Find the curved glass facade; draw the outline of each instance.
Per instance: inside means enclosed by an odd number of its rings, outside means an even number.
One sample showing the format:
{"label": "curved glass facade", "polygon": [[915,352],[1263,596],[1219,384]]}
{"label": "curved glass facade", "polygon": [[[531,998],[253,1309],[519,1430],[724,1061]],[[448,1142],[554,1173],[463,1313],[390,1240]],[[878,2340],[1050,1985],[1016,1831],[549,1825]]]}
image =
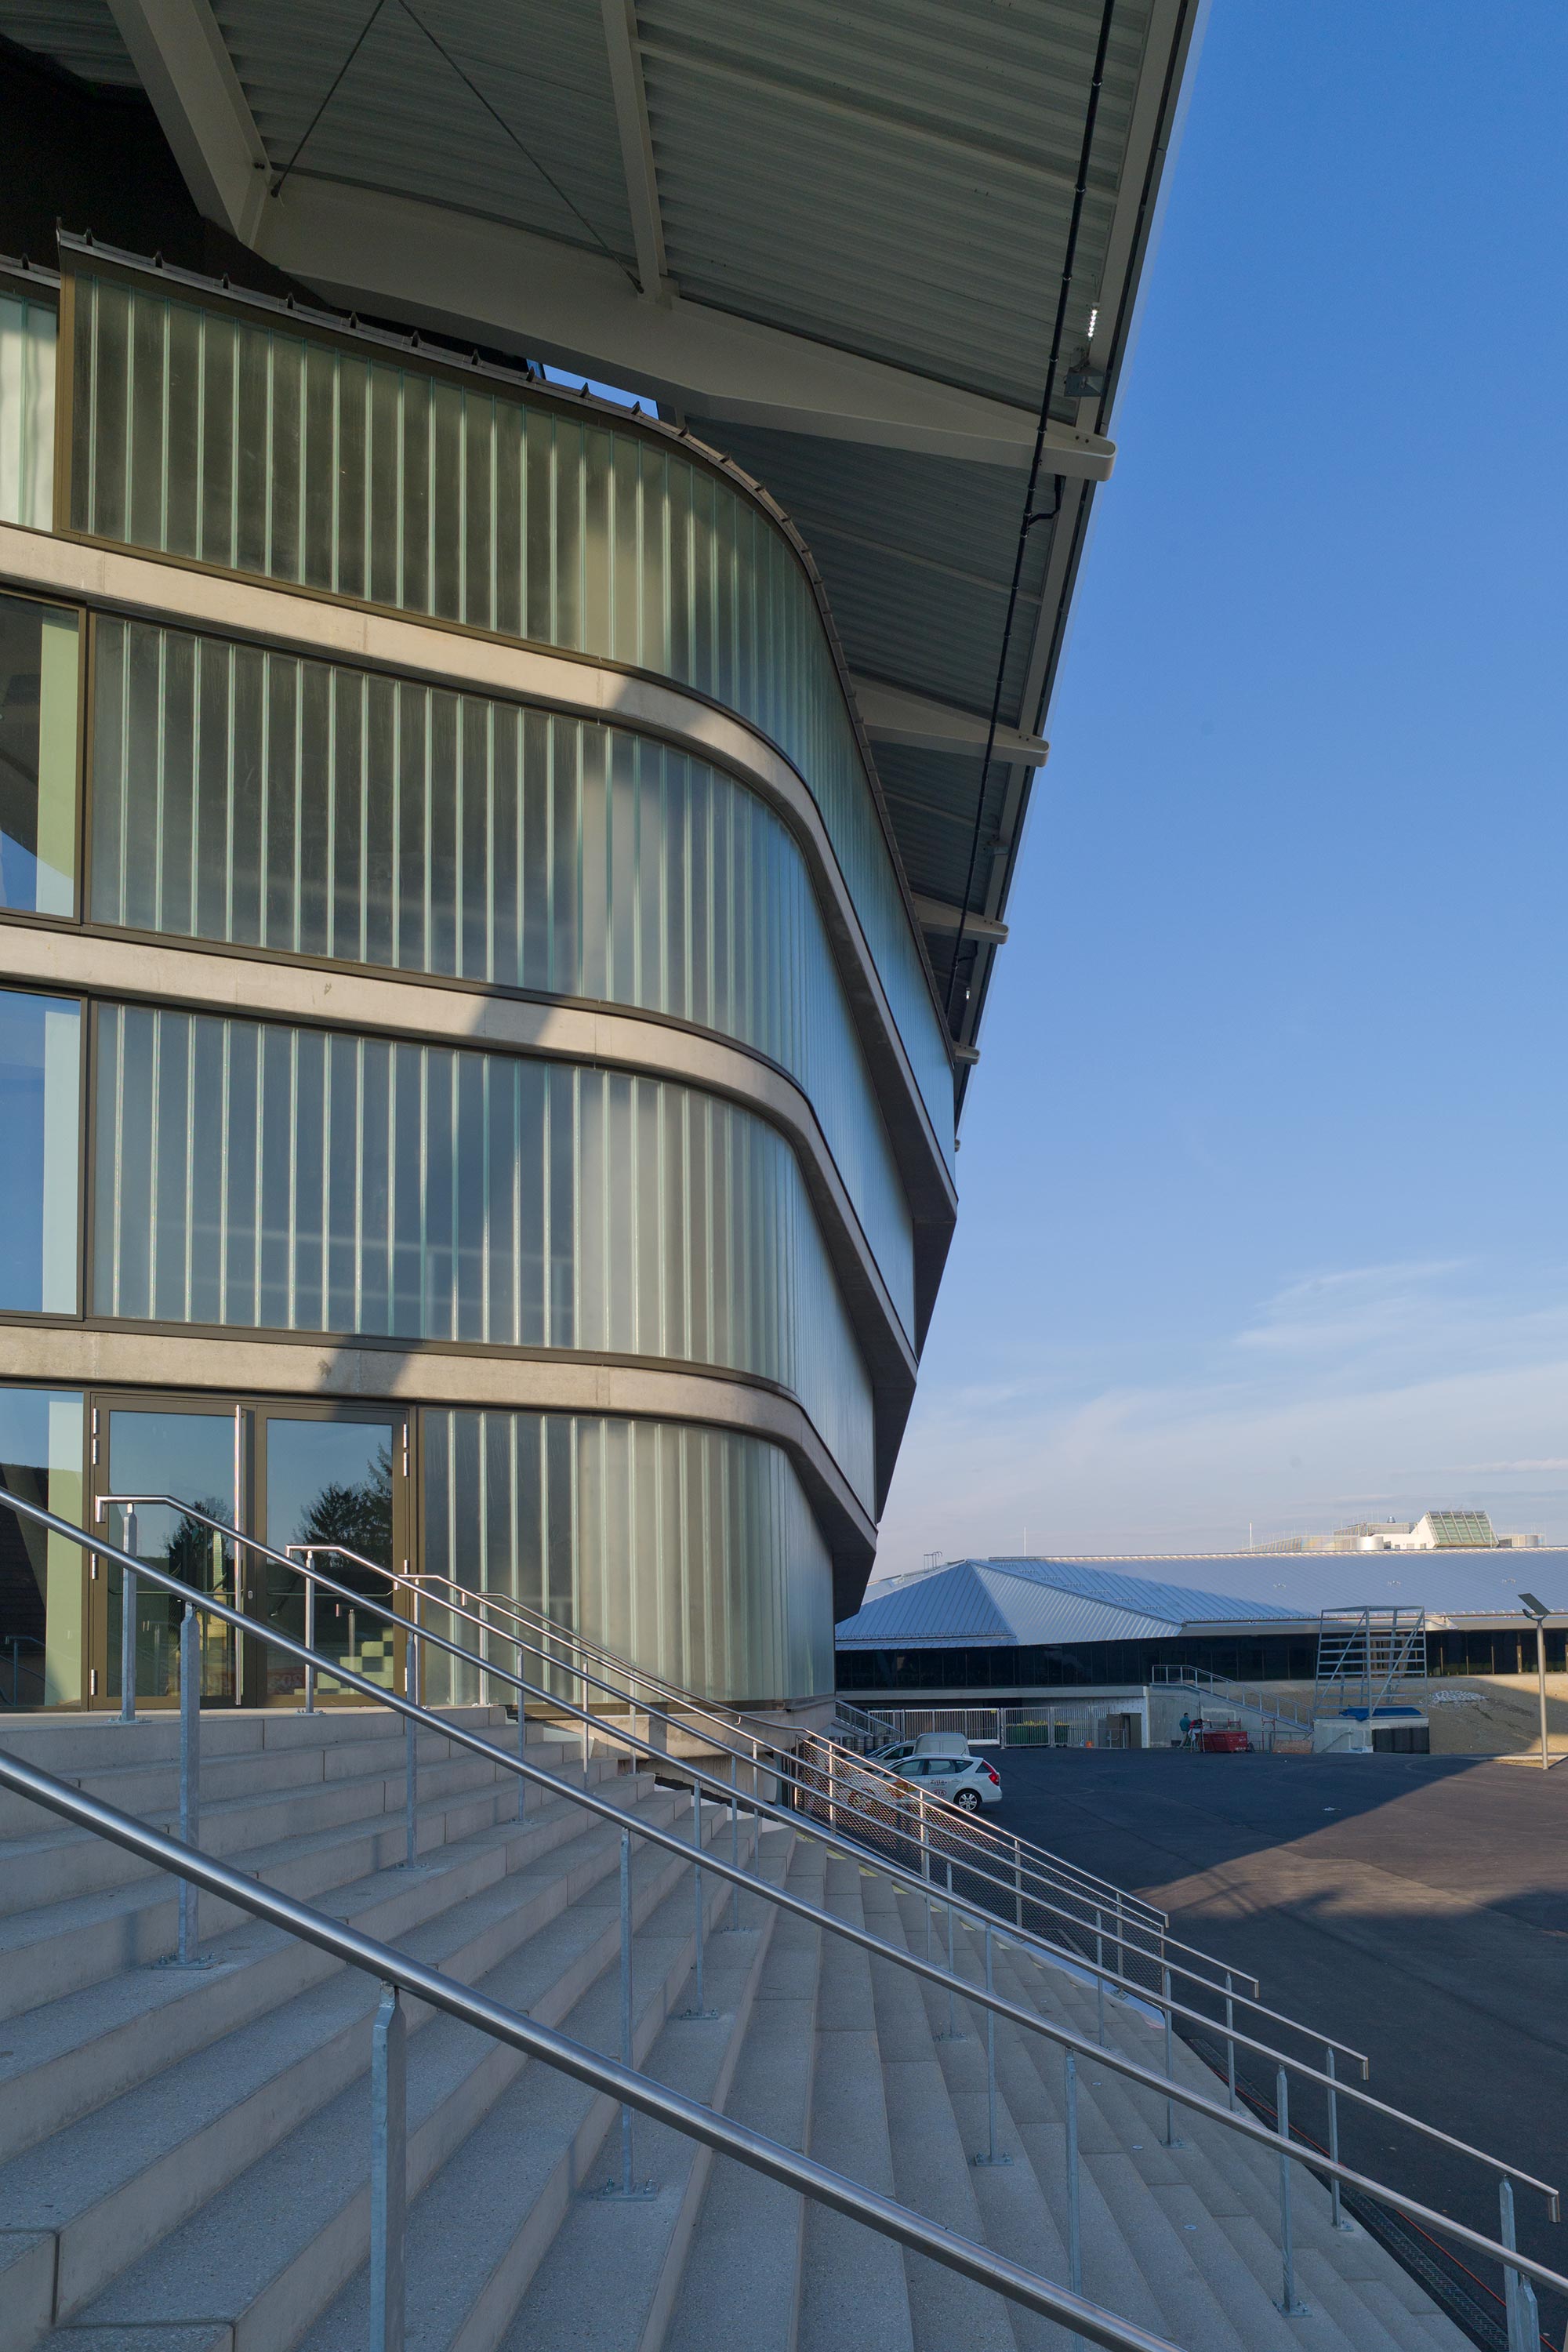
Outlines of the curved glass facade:
{"label": "curved glass facade", "polygon": [[[423,1417],[423,1562],[426,1571],[546,1611],[556,1622],[706,1696],[766,1700],[829,1693],[834,1685],[832,1563],[787,1456],[765,1440],[706,1428],[608,1417],[507,1412],[427,1411]],[[437,1704],[478,1699],[478,1674],[428,1654],[426,1695]],[[471,1645],[473,1637],[433,1609],[427,1622]],[[510,1644],[496,1643],[497,1663],[515,1663]]]}
{"label": "curved glass facade", "polygon": [[101,617],[95,626],[89,916],[98,922],[630,1005],[714,1029],[768,1055],[795,1076],[812,1103],[906,1330],[913,1333],[912,1222],[804,857],[793,834],[763,801],[731,777],[653,740],[568,718],[139,622]]}
{"label": "curved glass facade", "polygon": [[98,1006],[90,1148],[94,1201],[89,1311],[119,1318],[670,1359],[758,1375],[795,1394],[861,1502],[873,1502],[873,1407],[869,1382],[794,1153],[772,1126],[736,1105],[674,1083],[502,1054],[450,1049],[145,1007]]}
{"label": "curved glass facade", "polygon": [[47,530],[52,520],[57,317],[53,289],[42,302],[9,281],[0,281],[0,520]]}
{"label": "curved glass facade", "polygon": [[954,1103],[947,1047],[813,589],[787,539],[739,485],[653,434],[571,412],[551,396],[438,374],[410,357],[319,339],[258,310],[239,314],[82,268],[75,274],[70,525],[79,531],[636,666],[698,690],[752,722],[787,753],[816,797],[941,1145],[951,1164]]}

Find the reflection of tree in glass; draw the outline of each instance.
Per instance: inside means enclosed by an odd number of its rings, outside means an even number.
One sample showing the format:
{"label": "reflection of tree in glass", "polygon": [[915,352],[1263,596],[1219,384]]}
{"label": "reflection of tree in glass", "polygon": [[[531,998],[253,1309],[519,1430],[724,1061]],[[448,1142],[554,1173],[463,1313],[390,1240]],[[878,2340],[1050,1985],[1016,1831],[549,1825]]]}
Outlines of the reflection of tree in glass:
{"label": "reflection of tree in glass", "polygon": [[[222,1539],[216,1531],[187,1514],[183,1513],[166,1548],[167,1570],[197,1591],[213,1591],[221,1581],[221,1570],[215,1571],[215,1548]],[[197,1497],[194,1508],[226,1521],[228,1515],[221,1502],[212,1497]]]}
{"label": "reflection of tree in glass", "polygon": [[[329,1481],[310,1502],[302,1517],[297,1541],[304,1544],[343,1547],[382,1565],[391,1565],[393,1535],[392,1459],[390,1444],[382,1445],[367,1475],[357,1485]],[[353,1572],[344,1572],[341,1580],[353,1584],[360,1580]],[[353,1562],[343,1562],[342,1570],[353,1571]],[[371,1580],[371,1587],[379,1588],[379,1580]]]}

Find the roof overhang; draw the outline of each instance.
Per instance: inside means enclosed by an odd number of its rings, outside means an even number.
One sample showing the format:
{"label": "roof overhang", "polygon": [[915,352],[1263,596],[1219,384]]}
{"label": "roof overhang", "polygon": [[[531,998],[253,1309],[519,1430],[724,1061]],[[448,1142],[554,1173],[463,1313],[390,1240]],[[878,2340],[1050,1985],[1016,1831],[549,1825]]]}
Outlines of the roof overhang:
{"label": "roof overhang", "polygon": [[[749,5],[716,16],[691,0],[560,0],[548,24],[449,28],[413,8],[375,12],[322,0],[305,39],[261,0],[107,0],[126,54],[121,78],[142,84],[199,210],[278,268],[343,306],[437,330],[620,384],[739,457],[806,530],[858,688],[896,838],[964,1068],[971,1065],[1022,834],[1091,501],[1115,461],[1109,426],[1191,51],[1200,0],[1110,0],[1110,9],[1044,0],[1027,16],[913,16],[866,0],[806,0],[788,17]],[[1107,56],[1063,340],[1048,385],[1047,360],[1075,203],[1097,36]],[[997,667],[1037,438],[1036,522],[1024,535],[1009,658]],[[37,11],[0,0],[0,27],[40,46]]]}

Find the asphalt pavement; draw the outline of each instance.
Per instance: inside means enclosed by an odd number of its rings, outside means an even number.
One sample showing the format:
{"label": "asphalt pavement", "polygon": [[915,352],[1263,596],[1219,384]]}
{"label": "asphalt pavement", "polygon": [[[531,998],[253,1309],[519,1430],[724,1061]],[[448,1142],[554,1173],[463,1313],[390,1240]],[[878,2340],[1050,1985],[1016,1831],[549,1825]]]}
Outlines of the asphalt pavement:
{"label": "asphalt pavement", "polygon": [[[1369,2089],[1399,2107],[1548,2181],[1568,2186],[1568,1765],[1548,1772],[1486,1759],[1415,1757],[1280,1758],[1150,1751],[1013,1749],[996,1758],[1006,1796],[988,1817],[1167,1909],[1173,1932],[1262,1980],[1262,1999],[1369,2054]],[[1495,2173],[1341,2103],[1343,2158],[1496,2237],[1500,2220]],[[1538,2195],[1518,2194],[1520,2245],[1568,2274],[1568,2219],[1552,2225]],[[1552,2345],[1563,2345],[1568,2304],[1542,2296],[1542,2321]],[[1292,2095],[1292,2112],[1322,2136],[1323,2123]],[[1258,2067],[1252,2078],[1272,2096],[1272,2075]]]}

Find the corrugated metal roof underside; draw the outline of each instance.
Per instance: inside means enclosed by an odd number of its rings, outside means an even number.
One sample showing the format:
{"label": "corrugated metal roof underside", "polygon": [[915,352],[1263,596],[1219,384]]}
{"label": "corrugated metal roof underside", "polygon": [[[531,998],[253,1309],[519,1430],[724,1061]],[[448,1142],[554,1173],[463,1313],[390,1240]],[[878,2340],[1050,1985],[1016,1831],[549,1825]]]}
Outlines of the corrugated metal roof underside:
{"label": "corrugated metal roof underside", "polygon": [[[779,499],[812,547],[852,669],[988,715],[1017,535],[1025,478],[1016,470],[693,417],[693,429],[733,456]],[[1033,531],[1022,582],[1025,606],[1001,714],[1007,724],[1018,724],[1030,628],[1050,553],[1050,530]]]}
{"label": "corrugated metal roof underside", "polygon": [[963,1560],[894,1581],[888,1591],[873,1586],[860,1612],[837,1627],[837,1645],[846,1648],[1062,1643],[1085,1641],[1170,1637],[1188,1623],[1300,1618],[1300,1609],[1137,1576],[1121,1565],[1020,1559]]}
{"label": "corrugated metal roof underside", "polygon": [[[683,297],[1014,404],[1031,419],[1042,394],[1102,0],[635,0],[668,268]],[[273,167],[410,196],[511,225],[633,267],[634,244],[600,0],[389,0],[372,16],[370,0],[212,0]],[[852,669],[983,717],[990,713],[1025,484],[1023,471],[706,419],[695,404],[690,425],[767,484],[812,546]],[[1101,283],[1115,206],[1143,191],[1124,178],[1124,147],[1142,72],[1164,73],[1166,50],[1144,66],[1151,0],[1117,0],[1062,352],[1064,369],[1080,362],[1092,308],[1121,302],[1122,286]],[[973,759],[884,748],[881,764],[896,836],[916,890],[957,904],[969,864],[977,783]],[[94,81],[135,79],[107,0],[0,0],[0,30]],[[1031,531],[1000,717],[1033,731],[1042,714],[1023,705],[1033,647],[1051,642],[1058,616],[1040,604],[1054,534],[1045,524]],[[1001,912],[1016,839],[991,856],[1001,779],[989,785],[971,906]],[[1076,424],[1091,422],[1092,402],[1068,401],[1059,382],[1053,410]]]}
{"label": "corrugated metal roof underside", "polygon": [[[640,0],[638,21],[670,268],[687,294],[1011,400],[1038,402],[1050,332],[1050,306],[1037,297],[1052,254],[1059,273],[1100,10],[1094,0],[1027,0],[1003,9],[985,0]],[[1098,285],[1146,26],[1142,0],[1124,0],[1107,64],[1099,140],[1079,247],[1085,316]]]}
{"label": "corrugated metal roof underside", "polygon": [[[968,869],[981,778],[981,761],[884,744],[875,747],[878,769],[913,891],[928,893],[956,906],[962,900]],[[970,895],[972,911],[984,906],[1010,771],[994,761],[988,776]],[[933,953],[940,972],[943,968],[942,938],[950,953],[954,934],[937,934]]]}
{"label": "corrugated metal roof underside", "polygon": [[[215,0],[215,11],[272,163],[279,171],[293,163],[310,174],[390,191],[489,217],[629,260],[633,244],[600,13],[577,0],[530,0],[525,14],[494,0],[421,0],[415,17],[399,5],[384,5],[344,70],[368,12],[363,0]],[[461,76],[479,86],[494,116]]]}
{"label": "corrugated metal roof underside", "polygon": [[139,79],[107,0],[0,0],[0,34],[22,47],[49,57],[54,62],[88,81],[136,88]]}

